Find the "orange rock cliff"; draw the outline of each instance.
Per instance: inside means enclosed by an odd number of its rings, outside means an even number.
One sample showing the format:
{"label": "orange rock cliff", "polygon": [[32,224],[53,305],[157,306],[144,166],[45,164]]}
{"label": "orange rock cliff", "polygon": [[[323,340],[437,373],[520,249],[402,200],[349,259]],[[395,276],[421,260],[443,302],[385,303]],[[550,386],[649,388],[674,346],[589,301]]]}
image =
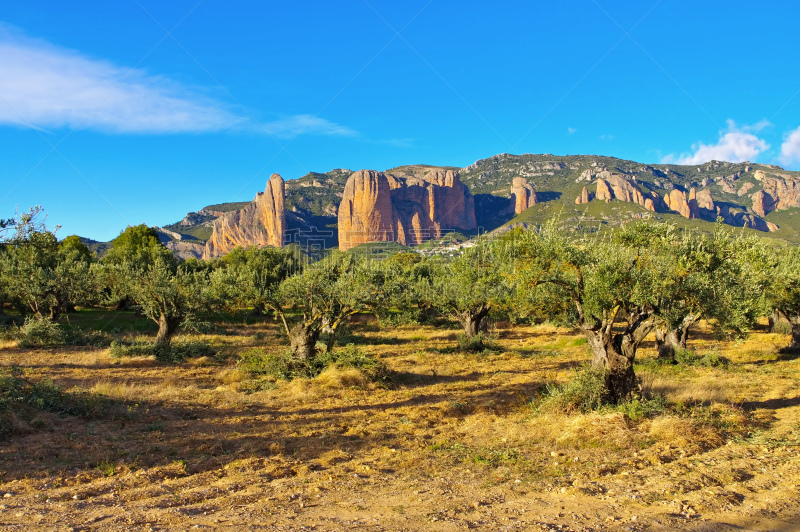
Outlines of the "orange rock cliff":
{"label": "orange rock cliff", "polygon": [[470,232],[477,229],[474,200],[467,186],[461,183],[458,173],[454,170],[434,168],[420,177],[412,176],[401,177],[370,170],[362,170],[353,173],[347,181],[338,213],[339,249],[346,250],[363,243],[379,241],[396,241],[405,245],[415,245],[453,230]]}
{"label": "orange rock cliff", "polygon": [[268,245],[278,247],[283,246],[286,227],[285,198],[285,182],[279,174],[273,174],[268,181],[264,192],[259,192],[253,203],[240,210],[226,213],[213,222],[212,234],[206,245],[202,258],[207,259],[224,255],[236,247],[263,246]]}

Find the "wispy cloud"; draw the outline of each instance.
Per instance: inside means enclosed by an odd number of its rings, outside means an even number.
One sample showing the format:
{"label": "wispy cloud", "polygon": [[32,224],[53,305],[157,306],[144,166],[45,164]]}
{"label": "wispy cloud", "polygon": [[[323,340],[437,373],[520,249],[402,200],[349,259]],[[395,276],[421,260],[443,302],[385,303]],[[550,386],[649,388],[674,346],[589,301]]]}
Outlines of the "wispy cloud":
{"label": "wispy cloud", "polygon": [[108,133],[141,134],[198,133],[232,130],[245,130],[289,138],[300,134],[350,136],[356,133],[350,129],[319,117],[308,115],[291,116],[259,125],[237,112],[233,106],[209,97],[196,90],[162,76],[151,75],[142,70],[129,68],[87,56],[76,51],[57,47],[45,41],[29,38],[14,28],[0,23],[0,125],[13,125],[44,130],[61,128],[92,129]]}
{"label": "wispy cloud", "polygon": [[345,126],[331,122],[325,119],[311,115],[294,115],[270,122],[262,125],[263,130],[269,134],[278,137],[287,138],[291,138],[301,134],[345,136],[358,136],[357,132]]}
{"label": "wispy cloud", "polygon": [[798,128],[788,133],[781,146],[781,152],[780,159],[781,163],[785,165],[800,164],[800,126]]}
{"label": "wispy cloud", "polygon": [[771,125],[768,121],[764,120],[752,125],[737,126],[733,120],[727,120],[727,130],[720,132],[720,137],[716,144],[709,145],[699,142],[692,145],[693,153],[683,154],[676,156],[672,154],[663,157],[661,162],[665,163],[688,164],[702,164],[712,160],[735,162],[752,161],[756,159],[758,155],[770,148],[768,143],[754,134]]}
{"label": "wispy cloud", "polygon": [[570,127],[568,127],[567,130],[568,134],[571,135],[578,131],[577,130],[577,129]]}

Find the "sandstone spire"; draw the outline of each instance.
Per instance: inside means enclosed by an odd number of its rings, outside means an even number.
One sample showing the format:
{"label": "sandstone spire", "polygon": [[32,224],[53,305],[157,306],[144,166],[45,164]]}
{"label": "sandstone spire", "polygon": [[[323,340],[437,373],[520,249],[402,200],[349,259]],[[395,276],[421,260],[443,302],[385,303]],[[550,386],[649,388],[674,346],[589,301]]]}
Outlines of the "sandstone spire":
{"label": "sandstone spire", "polygon": [[267,245],[278,247],[283,245],[286,228],[285,203],[285,182],[279,174],[275,173],[270,177],[264,192],[259,192],[253,203],[240,210],[226,213],[215,220],[212,227],[212,235],[206,244],[203,258],[207,259],[223,255],[238,246],[244,247],[255,246],[261,247]]}
{"label": "sandstone spire", "polygon": [[511,202],[515,213],[518,214],[526,210],[533,205],[537,203],[538,200],[534,186],[527,181],[527,179],[520,177],[514,177],[512,182],[511,191]]}

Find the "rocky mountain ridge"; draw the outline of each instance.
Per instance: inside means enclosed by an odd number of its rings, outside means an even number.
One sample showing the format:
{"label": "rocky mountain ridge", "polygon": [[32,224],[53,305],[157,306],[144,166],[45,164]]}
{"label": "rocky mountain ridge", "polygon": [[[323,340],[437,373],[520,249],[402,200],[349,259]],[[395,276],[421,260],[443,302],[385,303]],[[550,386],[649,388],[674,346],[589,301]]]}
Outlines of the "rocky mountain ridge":
{"label": "rocky mountain ridge", "polygon": [[[587,230],[650,214],[658,218],[702,224],[720,217],[729,225],[754,229],[791,241],[800,242],[800,217],[794,217],[800,204],[800,172],[787,171],[773,165],[712,161],[699,165],[645,164],[610,157],[586,155],[572,156],[498,154],[463,168],[412,165],[398,167],[383,171],[337,169],[322,173],[313,173],[284,183],[283,244],[293,242],[320,249],[340,246],[347,249],[379,234],[381,239],[414,245],[453,229],[468,234],[491,231],[506,224],[536,224],[558,212],[572,230]],[[267,245],[278,228],[268,229],[257,207],[260,195],[253,202],[216,204],[189,214],[182,220],[159,229],[166,245],[180,256],[216,256],[236,245]],[[344,242],[343,235],[361,232],[361,236]],[[360,181],[360,185],[347,190],[350,180]],[[276,198],[272,196],[273,213]]]}

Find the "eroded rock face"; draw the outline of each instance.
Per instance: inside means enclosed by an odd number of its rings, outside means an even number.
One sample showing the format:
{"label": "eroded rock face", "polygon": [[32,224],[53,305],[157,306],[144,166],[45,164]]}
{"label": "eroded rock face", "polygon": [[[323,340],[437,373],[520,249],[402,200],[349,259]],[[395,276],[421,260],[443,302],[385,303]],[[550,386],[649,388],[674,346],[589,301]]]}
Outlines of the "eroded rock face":
{"label": "eroded rock face", "polygon": [[201,259],[204,255],[205,248],[202,244],[191,242],[175,240],[165,243],[165,247],[173,252],[174,255],[183,260],[190,258]]}
{"label": "eroded rock face", "polygon": [[245,247],[254,246],[262,247],[268,245],[278,247],[283,245],[286,228],[285,199],[285,182],[279,174],[273,174],[267,183],[265,191],[258,193],[253,203],[240,210],[226,213],[215,220],[212,227],[212,235],[206,244],[203,258],[207,259],[224,255],[237,246]]}
{"label": "eroded rock face", "polygon": [[535,189],[533,185],[529,183],[527,179],[520,177],[515,177],[512,182],[511,193],[511,202],[515,213],[519,214],[538,202]]}
{"label": "eroded rock face", "polygon": [[432,238],[437,238],[449,230],[472,231],[476,229],[474,199],[455,171],[443,169],[432,169],[421,177],[408,176],[398,177],[370,170],[357,171],[348,179],[340,206],[338,218],[339,246],[343,251],[363,243],[379,241],[396,241],[405,245],[415,245]]}
{"label": "eroded rock face", "polygon": [[581,195],[576,198],[575,203],[578,204],[584,204],[589,203],[589,202],[592,198],[586,186],[584,186],[582,190]]}
{"label": "eroded rock face", "polygon": [[792,207],[800,207],[800,180],[790,176],[782,174],[769,174],[761,170],[757,170],[754,174],[755,179],[762,183],[763,189],[758,191],[751,195],[753,202],[753,212],[762,216],[774,210],[783,210]]}
{"label": "eroded rock face", "polygon": [[380,172],[369,170],[362,170],[353,173],[347,181],[338,212],[339,247],[343,250],[349,249],[363,243],[378,241],[391,241],[395,239],[396,229],[394,222],[394,212],[391,199],[391,190],[389,181],[386,175]]}
{"label": "eroded rock face", "polygon": [[[597,185],[596,198],[607,202],[612,199],[616,199],[620,201],[631,202],[635,203],[649,210],[654,211],[661,203],[660,197],[657,193],[651,192],[643,192],[638,185],[623,175],[606,172],[606,178],[598,178]],[[583,202],[583,192],[580,200]]]}
{"label": "eroded rock face", "polygon": [[669,194],[665,194],[664,198],[664,202],[669,209],[678,213],[684,217],[690,219],[699,217],[699,214],[697,205],[696,192],[692,188],[687,199],[687,193],[677,189],[673,189]]}

